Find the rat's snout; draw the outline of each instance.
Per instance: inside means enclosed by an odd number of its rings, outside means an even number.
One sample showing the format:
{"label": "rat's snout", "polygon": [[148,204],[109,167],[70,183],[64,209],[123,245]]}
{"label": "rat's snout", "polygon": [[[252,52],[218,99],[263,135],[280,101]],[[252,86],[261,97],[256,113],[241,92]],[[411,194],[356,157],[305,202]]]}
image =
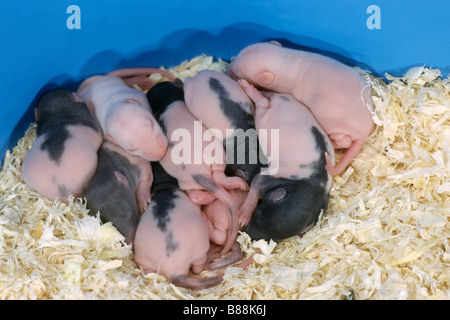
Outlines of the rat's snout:
{"label": "rat's snout", "polygon": [[132,243],[134,242],[134,238],[136,233],[137,227],[137,225],[133,225],[135,226],[132,226],[127,230],[124,232],[124,236],[126,240],[126,242],[131,244]]}
{"label": "rat's snout", "polygon": [[142,118],[140,123],[131,130],[124,144],[128,146],[126,149],[129,153],[140,156],[150,161],[155,161],[160,159],[166,153],[168,145],[167,139],[158,123],[150,115],[145,115],[145,118]]}
{"label": "rat's snout", "polygon": [[167,138],[163,135],[159,135],[157,138],[157,142],[159,146],[161,151],[161,155],[164,155],[167,150],[168,143]]}
{"label": "rat's snout", "polygon": [[148,160],[153,161],[159,160],[160,159],[164,156],[167,151],[167,147],[168,143],[166,137],[162,135],[159,135],[154,138],[154,142],[152,143],[148,142],[148,146],[153,146],[150,148],[146,148],[149,150],[143,151],[142,156]]}

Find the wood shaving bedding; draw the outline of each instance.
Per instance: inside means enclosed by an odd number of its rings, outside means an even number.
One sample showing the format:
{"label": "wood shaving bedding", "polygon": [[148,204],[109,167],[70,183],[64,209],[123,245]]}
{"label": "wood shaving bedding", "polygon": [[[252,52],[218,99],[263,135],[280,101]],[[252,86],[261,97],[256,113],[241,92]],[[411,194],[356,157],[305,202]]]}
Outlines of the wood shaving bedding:
{"label": "wood shaving bedding", "polygon": [[[223,283],[213,288],[196,291],[176,287],[159,274],[144,275],[132,260],[132,250],[112,224],[101,224],[99,217],[89,216],[83,199],[72,199],[68,205],[41,197],[24,183],[21,174],[22,163],[36,136],[36,125],[32,124],[14,149],[6,154],[0,174],[0,299],[288,299],[342,299],[350,297],[357,299],[450,299],[450,204],[448,196],[450,192],[450,79],[443,79],[439,70],[422,67],[410,69],[402,78],[386,74],[387,84],[362,70],[358,70],[370,85],[374,102],[373,117],[377,127],[359,154],[344,173],[335,177],[328,208],[320,217],[316,226],[301,237],[293,237],[278,243],[252,240],[243,232],[238,239],[247,257],[254,253],[254,262],[245,270],[235,266],[226,269]],[[182,79],[204,69],[225,70],[226,62],[202,55],[167,70]]]}

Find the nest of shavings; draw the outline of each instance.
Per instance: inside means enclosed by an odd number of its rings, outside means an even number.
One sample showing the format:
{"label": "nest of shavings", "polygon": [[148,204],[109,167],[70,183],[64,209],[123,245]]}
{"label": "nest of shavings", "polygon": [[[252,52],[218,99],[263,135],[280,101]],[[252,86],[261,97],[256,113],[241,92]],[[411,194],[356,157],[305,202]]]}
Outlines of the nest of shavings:
{"label": "nest of shavings", "polygon": [[[223,283],[215,287],[197,291],[176,287],[159,274],[144,275],[132,259],[132,249],[111,224],[102,224],[98,217],[89,216],[83,199],[76,199],[67,204],[53,202],[41,197],[24,183],[21,174],[22,163],[35,138],[35,124],[31,124],[25,135],[13,150],[7,153],[0,174],[0,299],[294,299],[450,299],[450,115],[449,78],[443,79],[439,70],[417,66],[401,77],[386,76],[387,84],[362,70],[358,70],[371,85],[374,104],[373,117],[377,126],[360,153],[343,174],[335,177],[328,209],[321,216],[316,226],[301,237],[294,237],[278,243],[251,240],[244,232],[238,238],[246,257],[254,253],[255,260],[248,268],[230,267],[226,269]],[[167,70],[182,79],[204,69],[226,70],[226,62],[202,55]]]}

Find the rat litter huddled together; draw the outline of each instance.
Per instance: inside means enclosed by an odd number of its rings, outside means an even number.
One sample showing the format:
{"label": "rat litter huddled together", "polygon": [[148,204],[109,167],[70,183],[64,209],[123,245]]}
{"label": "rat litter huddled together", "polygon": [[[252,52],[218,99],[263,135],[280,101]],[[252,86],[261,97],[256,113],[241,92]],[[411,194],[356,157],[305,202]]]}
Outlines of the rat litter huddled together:
{"label": "rat litter huddled together", "polygon": [[[99,213],[103,222],[111,222],[133,246],[135,262],[146,272],[158,272],[177,285],[193,289],[206,288],[220,283],[223,277],[220,273],[207,277],[194,276],[205,270],[215,271],[240,262],[245,266],[237,238],[240,231],[247,232],[250,238],[280,241],[304,233],[315,224],[327,206],[333,176],[341,173],[358,153],[374,128],[370,87],[354,69],[322,55],[286,48],[275,42],[248,45],[231,62],[225,72],[205,70],[183,80],[160,68],[128,68],[90,77],[82,81],[76,93],[64,88],[53,89],[41,95],[36,108],[37,137],[25,159],[22,172],[24,180],[40,194],[52,200],[68,201],[69,197],[86,197],[86,204],[92,215]],[[335,150],[347,150],[336,164]],[[155,82],[147,75],[160,74],[161,80]]]}

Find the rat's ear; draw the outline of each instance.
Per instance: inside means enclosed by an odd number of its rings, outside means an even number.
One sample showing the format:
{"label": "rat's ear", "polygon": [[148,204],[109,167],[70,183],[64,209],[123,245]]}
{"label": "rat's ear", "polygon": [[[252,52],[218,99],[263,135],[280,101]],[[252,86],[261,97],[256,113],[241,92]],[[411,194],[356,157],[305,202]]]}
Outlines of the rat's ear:
{"label": "rat's ear", "polygon": [[76,92],[72,92],[72,95],[75,102],[79,103],[83,103],[85,102]]}
{"label": "rat's ear", "polygon": [[279,42],[275,40],[271,40],[273,41],[270,41],[270,43],[277,46],[282,47],[282,44]]}
{"label": "rat's ear", "polygon": [[118,171],[114,171],[114,177],[127,188],[129,188],[129,182],[125,175]]}
{"label": "rat's ear", "polygon": [[116,141],[111,135],[107,134],[105,136],[104,134],[104,139],[109,142],[113,144],[118,145],[118,143]]}
{"label": "rat's ear", "polygon": [[266,198],[272,202],[277,202],[282,200],[286,197],[287,191],[285,188],[281,188],[281,187],[272,191],[267,194]]}
{"label": "rat's ear", "polygon": [[241,169],[237,169],[235,173],[236,175],[237,176],[243,179],[243,180],[247,180],[247,178],[248,178],[246,173]]}
{"label": "rat's ear", "polygon": [[95,114],[95,110],[92,102],[90,101],[86,101],[86,105],[87,107],[94,116]]}
{"label": "rat's ear", "polygon": [[263,71],[265,72],[260,73],[257,77],[258,82],[264,85],[268,85],[272,83],[274,81],[274,77],[273,73],[267,71]]}
{"label": "rat's ear", "polygon": [[136,104],[140,106],[142,106],[142,105],[138,100],[131,98],[126,98],[124,101],[125,103],[130,104]]}

